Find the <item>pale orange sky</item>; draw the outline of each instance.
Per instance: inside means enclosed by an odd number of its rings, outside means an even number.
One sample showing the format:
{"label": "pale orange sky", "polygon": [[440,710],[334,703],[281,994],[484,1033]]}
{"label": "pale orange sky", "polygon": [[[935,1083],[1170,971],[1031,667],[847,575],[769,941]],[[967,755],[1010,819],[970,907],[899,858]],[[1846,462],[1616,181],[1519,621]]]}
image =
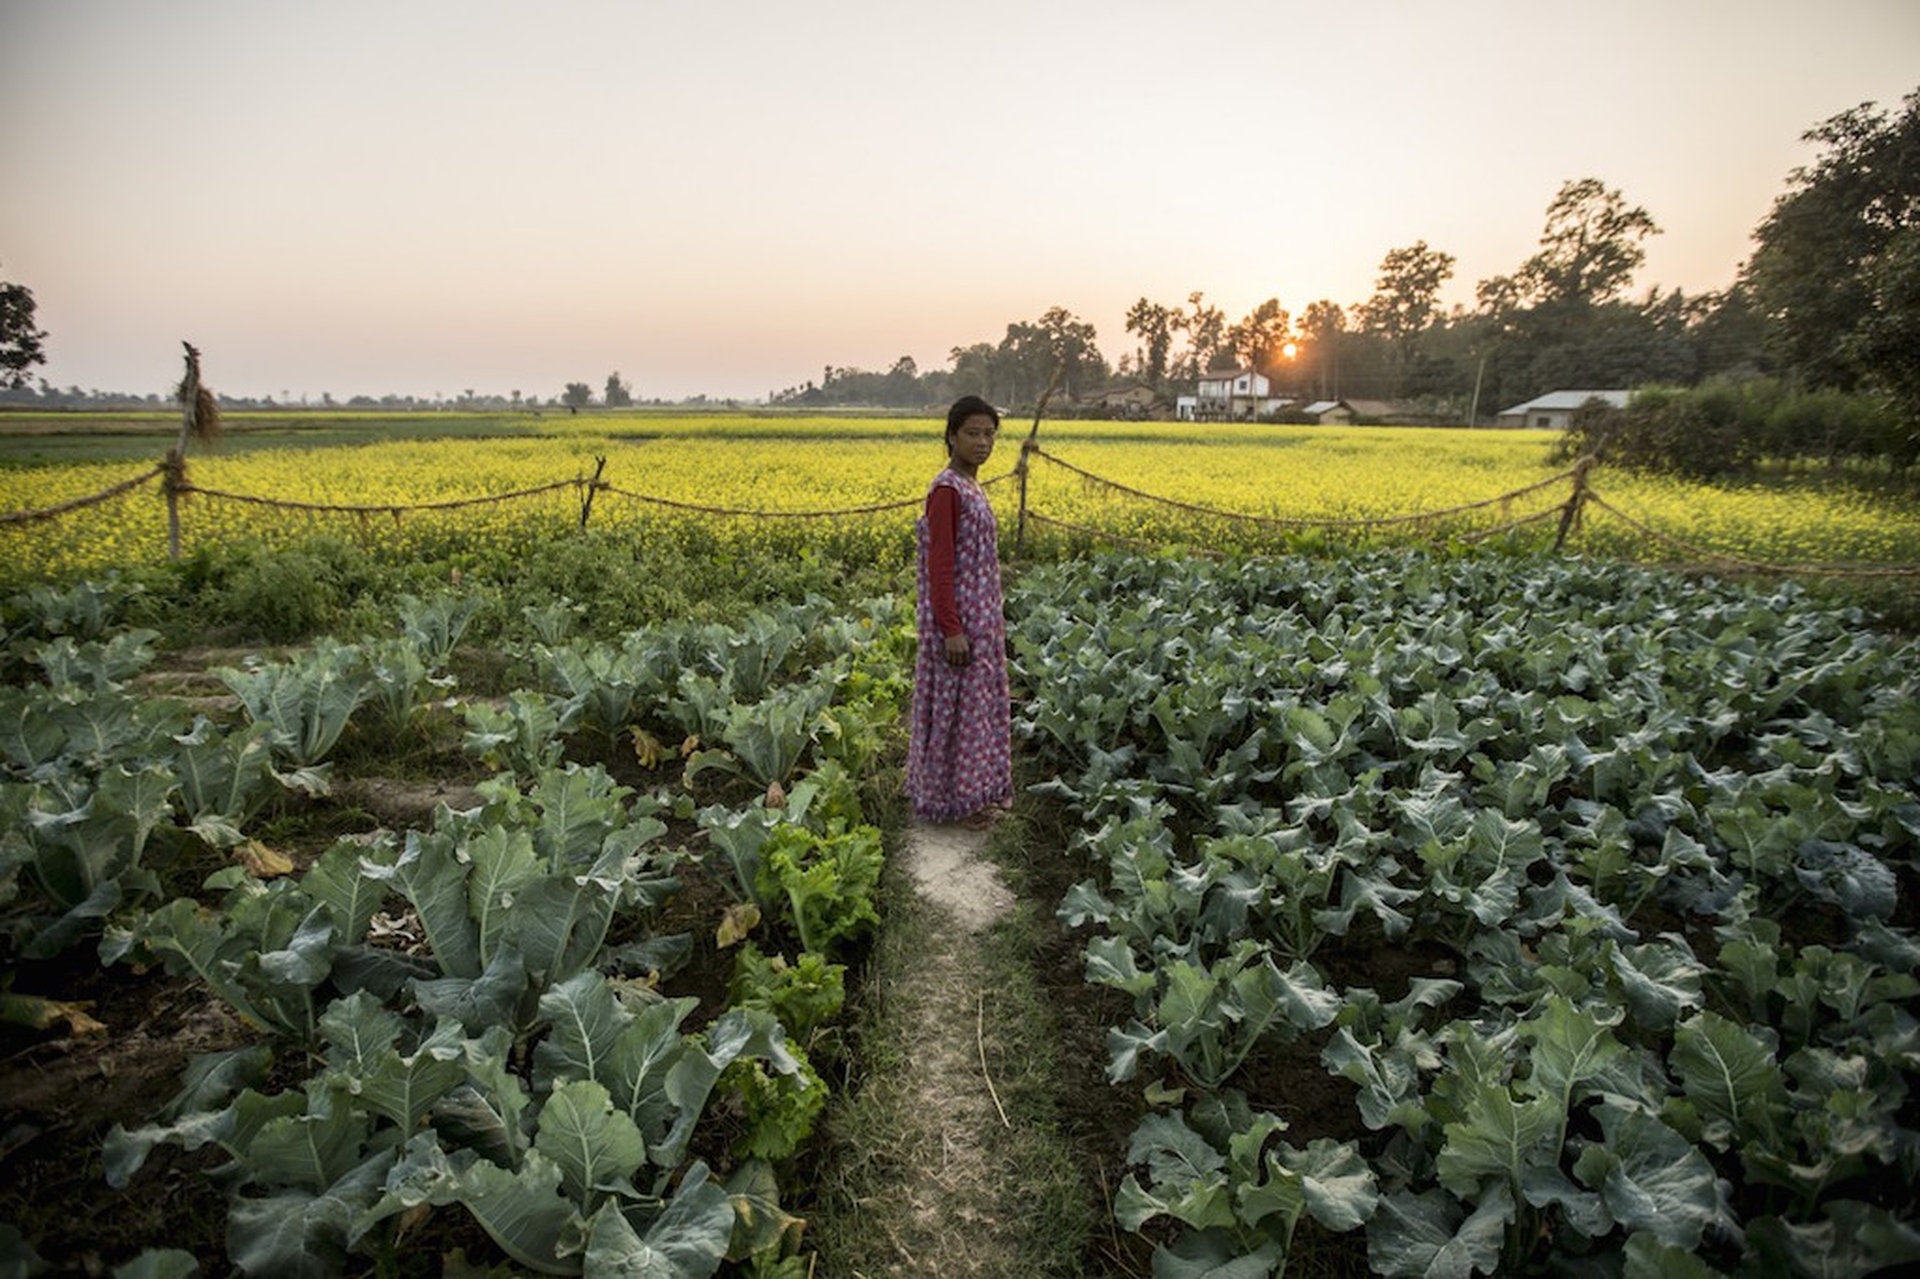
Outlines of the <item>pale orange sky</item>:
{"label": "pale orange sky", "polygon": [[204,349],[210,385],[244,395],[527,393],[545,398],[618,369],[639,395],[759,398],[840,365],[883,369],[904,353],[926,368],[1056,304],[1093,323],[1110,362],[1134,347],[1122,317],[1135,297],[1180,304],[1196,288],[1236,318],[1271,295],[1296,315],[1312,300],[1364,301],[1385,252],[1420,239],[1458,258],[1445,301],[1470,304],[1475,281],[1512,270],[1535,248],[1546,206],[1564,180],[1597,176],[1661,225],[1634,286],[1709,291],[1728,285],[1791,168],[1813,157],[1802,132],[1865,100],[1891,109],[1920,84],[1920,4],[1910,0],[1772,0],[1141,2],[533,3],[0,0],[0,276],[35,290],[53,384],[163,392],[177,379],[181,338]]}

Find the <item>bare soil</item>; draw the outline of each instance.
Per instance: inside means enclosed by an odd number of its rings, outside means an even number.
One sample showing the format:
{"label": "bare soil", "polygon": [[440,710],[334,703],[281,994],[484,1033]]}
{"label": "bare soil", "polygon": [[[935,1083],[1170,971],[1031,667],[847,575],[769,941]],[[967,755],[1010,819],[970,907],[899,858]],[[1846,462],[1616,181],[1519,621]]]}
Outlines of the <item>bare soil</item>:
{"label": "bare soil", "polygon": [[72,961],[14,966],[13,991],[81,1002],[104,1030],[75,1036],[64,1025],[40,1032],[12,1025],[0,1026],[0,1222],[13,1223],[57,1274],[101,1274],[150,1246],[182,1247],[210,1263],[222,1257],[226,1198],[204,1175],[218,1155],[184,1156],[170,1147],[161,1149],[129,1188],[117,1192],[106,1183],[99,1153],[114,1122],[135,1126],[154,1117],[177,1091],[181,1072],[194,1054],[244,1046],[254,1037],[215,997],[157,971],[137,976],[125,968],[103,969],[85,949]]}

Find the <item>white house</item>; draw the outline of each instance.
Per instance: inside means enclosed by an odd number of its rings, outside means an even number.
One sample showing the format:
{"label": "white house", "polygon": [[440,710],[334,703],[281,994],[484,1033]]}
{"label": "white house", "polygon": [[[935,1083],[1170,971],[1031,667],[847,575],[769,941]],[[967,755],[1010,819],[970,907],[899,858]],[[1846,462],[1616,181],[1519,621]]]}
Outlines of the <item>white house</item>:
{"label": "white house", "polygon": [[1181,420],[1250,420],[1277,411],[1291,403],[1291,399],[1273,396],[1268,378],[1252,369],[1211,369],[1199,377],[1195,395],[1177,397],[1176,416]]}
{"label": "white house", "polygon": [[1563,429],[1568,426],[1574,413],[1591,400],[1599,400],[1615,408],[1625,408],[1630,392],[1625,390],[1569,390],[1552,392],[1500,411],[1496,418],[1496,425],[1504,427]]}

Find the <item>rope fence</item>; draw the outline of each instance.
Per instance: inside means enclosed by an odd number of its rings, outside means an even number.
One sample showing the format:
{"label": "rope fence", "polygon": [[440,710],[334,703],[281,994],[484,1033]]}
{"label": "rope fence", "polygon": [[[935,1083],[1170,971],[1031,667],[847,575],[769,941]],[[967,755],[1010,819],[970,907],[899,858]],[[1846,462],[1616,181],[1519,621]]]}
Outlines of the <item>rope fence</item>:
{"label": "rope fence", "polygon": [[156,466],[145,473],[98,492],[49,507],[0,513],[0,526],[34,523],[52,519],[111,500],[145,484],[165,474],[165,466]]}
{"label": "rope fence", "polygon": [[[601,490],[636,501],[684,511],[722,516],[776,519],[808,519],[841,517],[919,508],[924,500],[920,498],[841,508],[794,511],[728,507],[699,504],[637,493],[603,482],[595,485]],[[988,488],[1014,478],[1015,472],[1010,471],[992,479],[981,482],[981,488]]]}
{"label": "rope fence", "polygon": [[528,488],[476,497],[403,504],[386,503],[362,504],[321,503],[277,498],[202,487],[186,481],[176,486],[171,491],[266,507],[315,513],[337,513],[361,515],[385,514],[397,517],[406,512],[437,511],[467,508],[509,502],[569,488],[579,489],[590,481],[577,477]]}
{"label": "rope fence", "polygon": [[1357,518],[1276,517],[1227,511],[1153,494],[1089,472],[1037,446],[1025,451],[1067,470],[1089,482],[1140,499],[1197,514],[1287,528],[1341,528],[1386,527],[1435,520],[1507,503],[1515,499],[1572,479],[1579,468],[1575,467],[1518,489],[1479,501],[1446,508],[1393,516]]}
{"label": "rope fence", "polygon": [[1746,571],[1777,575],[1831,576],[1899,578],[1920,577],[1920,566],[1825,565],[1815,564],[1785,565],[1750,560],[1713,551],[1652,527],[1622,511],[1599,494],[1589,489],[1586,500],[1620,520],[1634,530],[1696,559]]}
{"label": "rope fence", "polygon": [[[1481,500],[1412,513],[1367,517],[1285,517],[1232,511],[1156,494],[1087,470],[1046,450],[1029,434],[1015,468],[981,483],[984,489],[1018,480],[1019,547],[1027,521],[1076,536],[1138,549],[1158,549],[1149,541],[1060,519],[1033,508],[1028,490],[1029,460],[1036,457],[1090,484],[1138,500],[1192,515],[1266,528],[1360,530],[1427,525],[1497,507],[1505,514],[1517,500],[1570,484],[1569,496],[1549,507],[1482,529],[1453,531],[1448,537],[1470,546],[1556,518],[1561,522],[1553,546],[1557,552],[1581,526],[1587,508],[1597,508],[1646,539],[1675,551],[1693,563],[1768,575],[1875,578],[1920,578],[1920,565],[1780,564],[1714,551],[1630,515],[1590,486],[1591,457],[1541,480]],[[776,510],[697,503],[635,491],[602,479],[607,459],[598,457],[594,473],[498,493],[411,503],[342,503],[299,500],[201,486],[189,480],[184,456],[176,449],[159,465],[100,491],[51,506],[0,513],[0,527],[19,526],[59,519],[123,496],[159,478],[168,505],[170,558],[179,557],[179,502],[186,495],[309,514],[388,515],[397,522],[405,513],[450,511],[520,501],[570,489],[581,495],[580,526],[586,528],[597,493],[671,510],[714,517],[777,520],[833,519],[917,509],[923,498],[808,510]],[[1209,548],[1187,546],[1188,554],[1218,555]]]}

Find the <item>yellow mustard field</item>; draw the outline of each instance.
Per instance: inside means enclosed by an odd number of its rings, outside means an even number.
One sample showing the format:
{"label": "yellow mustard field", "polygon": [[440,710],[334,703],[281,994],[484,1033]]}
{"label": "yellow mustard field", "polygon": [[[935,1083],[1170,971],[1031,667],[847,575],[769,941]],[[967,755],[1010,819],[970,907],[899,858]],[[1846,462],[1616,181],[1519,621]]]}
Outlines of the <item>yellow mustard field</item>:
{"label": "yellow mustard field", "polygon": [[[591,525],[651,537],[699,531],[724,543],[833,544],[839,551],[904,557],[919,499],[944,458],[938,420],[914,419],[635,414],[541,419],[537,435],[392,441],[332,447],[283,447],[189,455],[188,478],[198,487],[282,502],[393,507],[365,513],[312,512],[195,493],[181,502],[182,549],[247,540],[283,545],[325,530],[389,553],[511,554],[530,539],[560,536],[579,526],[584,486],[573,484],[539,496],[448,511],[402,509],[585,479],[606,459]],[[1045,422],[1028,478],[1028,540],[1041,550],[1092,543],[1106,536],[1211,549],[1317,547],[1487,537],[1526,547],[1550,545],[1573,483],[1563,476],[1536,492],[1417,522],[1370,524],[1485,502],[1563,474],[1568,465],[1548,459],[1554,433],[1388,428]],[[1574,550],[1642,560],[1695,563],[1712,554],[1776,563],[1920,564],[1920,511],[1837,482],[1709,486],[1596,469],[1592,490],[1658,537],[1590,504],[1571,542]],[[167,507],[157,480],[122,497],[50,520],[0,525],[0,551],[12,580],[160,561],[167,555]],[[101,462],[0,468],[0,512],[47,508],[147,472],[153,462]],[[1018,524],[1019,488],[1012,473],[1030,423],[1010,420],[986,469],[1007,539]],[[751,518],[683,508],[693,506],[792,514],[896,503],[895,509],[817,519]],[[1265,524],[1207,514],[1193,506],[1268,520]],[[1147,500],[1113,484],[1185,505]]]}

